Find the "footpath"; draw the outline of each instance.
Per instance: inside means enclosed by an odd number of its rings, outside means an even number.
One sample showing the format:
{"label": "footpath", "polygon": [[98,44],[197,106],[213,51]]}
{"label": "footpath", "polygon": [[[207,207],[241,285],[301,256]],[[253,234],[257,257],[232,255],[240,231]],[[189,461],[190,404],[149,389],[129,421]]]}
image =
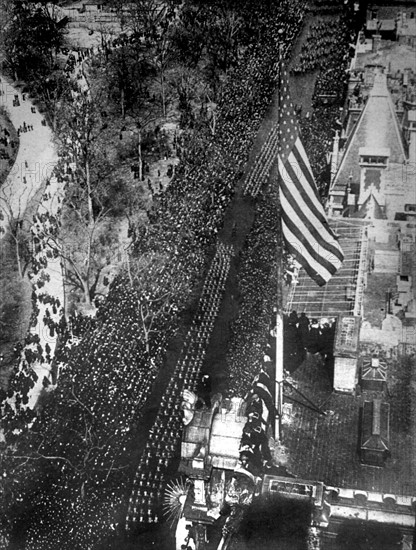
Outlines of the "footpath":
{"label": "footpath", "polygon": [[[43,118],[26,95],[24,101],[22,93],[15,88],[6,77],[1,76],[0,91],[0,105],[6,108],[12,123],[16,130],[22,129],[19,136],[20,145],[14,165],[6,181],[2,186],[0,192],[0,208],[5,218],[0,222],[3,227],[7,226],[10,215],[10,209],[14,218],[21,218],[27,207],[45,180],[50,176],[57,159],[53,143],[53,134],[48,126],[42,124]],[[34,130],[22,131],[25,126]],[[20,105],[16,106],[16,97]]]}
{"label": "footpath", "polygon": [[58,323],[64,306],[64,282],[60,258],[56,257],[48,243],[37,237],[53,222],[53,217],[58,214],[63,194],[63,184],[52,174],[58,158],[54,145],[52,132],[29,98],[19,90],[5,77],[1,75],[1,105],[6,108],[12,123],[19,134],[20,146],[14,165],[10,173],[0,190],[0,210],[3,215],[0,223],[5,231],[11,220],[23,219],[28,208],[32,209],[34,201],[37,213],[30,222],[33,241],[33,256],[29,279],[33,287],[32,298],[33,311],[30,331],[22,351],[19,364],[17,378],[25,378],[27,382],[17,386],[29,389],[26,399],[21,390],[16,390],[14,394],[7,399],[9,404],[14,410],[19,402],[30,409],[34,407],[43,388],[52,382],[52,363],[57,342],[57,333],[51,327],[54,322]]}

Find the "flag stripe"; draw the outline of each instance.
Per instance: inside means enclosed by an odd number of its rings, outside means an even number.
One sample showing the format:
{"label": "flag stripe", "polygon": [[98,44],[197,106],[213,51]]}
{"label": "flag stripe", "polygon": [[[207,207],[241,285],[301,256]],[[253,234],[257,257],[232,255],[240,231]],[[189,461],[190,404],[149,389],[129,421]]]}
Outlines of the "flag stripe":
{"label": "flag stripe", "polygon": [[341,265],[341,262],[331,254],[331,252],[324,250],[319,241],[316,240],[301,223],[298,219],[295,212],[292,213],[290,205],[288,206],[283,200],[282,205],[283,208],[287,208],[287,212],[283,212],[282,219],[291,233],[295,238],[295,244],[300,247],[299,253],[303,254],[303,249],[306,252],[328,272],[326,273],[333,275]]}
{"label": "flag stripe", "polygon": [[[282,176],[282,180],[281,184],[296,197],[296,201],[301,205],[303,201],[308,210],[312,212],[319,222],[324,225],[326,223],[326,219],[322,205],[320,201],[316,196],[304,172],[300,171],[298,163],[294,154],[289,155],[287,164],[280,163],[280,169]],[[293,154],[296,150],[296,145],[293,152]]]}
{"label": "flag stripe", "polygon": [[334,262],[339,261],[338,269],[341,266],[342,256],[337,245],[337,241],[333,237],[333,242],[322,242],[318,221],[314,218],[313,213],[298,208],[299,202],[296,197],[290,194],[286,187],[281,186],[280,191],[280,197],[282,208],[282,215],[285,215],[295,223],[298,227],[297,234],[301,230],[305,232],[303,239],[301,233],[299,237],[304,243],[306,238],[310,238],[314,247],[318,242],[320,247],[325,249],[331,257],[330,261]]}
{"label": "flag stripe", "polygon": [[292,254],[297,258],[299,262],[306,271],[310,277],[316,281],[318,285],[322,286],[327,282],[332,274],[328,274],[328,271],[318,262],[304,249],[302,255],[299,251],[299,247],[303,246],[298,241],[297,237],[292,233],[283,221],[282,224],[282,229],[288,250]]}
{"label": "flag stripe", "polygon": [[265,370],[261,369],[260,373],[254,378],[252,385],[252,391],[258,395],[262,401],[263,405],[263,415],[262,413],[263,420],[267,420],[264,408],[266,407],[270,414],[274,409],[273,386],[272,380],[270,376]]}
{"label": "flag stripe", "polygon": [[298,136],[298,138],[296,141],[295,146],[292,151],[301,169],[301,173],[304,175],[307,180],[309,185],[308,185],[307,189],[312,193],[319,210],[324,214],[318,191],[316,187],[315,181],[313,175],[312,169],[309,162],[306,152],[301,141]]}
{"label": "flag stripe", "polygon": [[305,269],[311,278],[321,286],[327,283],[334,273],[341,267],[344,257],[342,250],[336,238],[327,221],[324,209],[320,200],[309,161],[300,139],[294,109],[289,97],[289,88],[286,74],[281,68],[280,78],[279,143],[278,170],[280,178],[279,187],[279,194],[281,205],[282,231],[288,249]]}

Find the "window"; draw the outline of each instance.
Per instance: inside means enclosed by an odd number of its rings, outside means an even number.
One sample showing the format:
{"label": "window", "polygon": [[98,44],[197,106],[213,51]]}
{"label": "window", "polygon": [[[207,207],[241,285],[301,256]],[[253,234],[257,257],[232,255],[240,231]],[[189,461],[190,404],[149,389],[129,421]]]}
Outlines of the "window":
{"label": "window", "polygon": [[386,166],[388,157],[378,156],[361,156],[360,159],[360,164],[378,165],[382,165]]}

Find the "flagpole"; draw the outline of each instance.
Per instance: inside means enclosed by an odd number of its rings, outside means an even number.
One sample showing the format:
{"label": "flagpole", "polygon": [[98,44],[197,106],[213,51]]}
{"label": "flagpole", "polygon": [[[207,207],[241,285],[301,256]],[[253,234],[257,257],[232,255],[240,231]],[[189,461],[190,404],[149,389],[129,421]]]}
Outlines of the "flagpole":
{"label": "flagpole", "polygon": [[[276,322],[276,326],[275,330],[276,334],[276,349],[275,372],[275,434],[274,432],[275,441],[281,442],[282,438],[282,412],[283,390],[283,326],[282,299],[282,292],[280,280],[281,282],[281,260],[278,258],[278,268],[277,270],[278,282]],[[281,253],[281,249],[277,251]]]}
{"label": "flagpole", "polygon": [[274,428],[276,441],[282,442],[282,423],[284,356],[283,328],[283,276],[282,258],[283,238],[289,252],[298,260],[307,273],[319,286],[323,286],[342,265],[344,254],[328,224],[306,152],[301,142],[295,111],[290,98],[287,74],[283,67],[283,51],[280,45],[279,54],[277,115],[277,146],[278,210],[277,281],[276,344],[275,375],[275,424]]}
{"label": "flagpole", "polygon": [[[278,242],[276,251],[277,255],[277,295],[275,336],[276,340],[275,369],[275,408],[274,437],[276,442],[281,442],[282,438],[282,412],[283,390],[283,294],[282,283],[283,279],[282,274],[282,234],[280,208],[280,198],[278,198]],[[278,128],[280,125],[280,105],[282,60],[283,50],[281,43],[279,49],[278,80],[278,99],[277,120]],[[279,149],[280,141],[279,136],[277,167],[278,189],[280,185],[279,159],[280,153]]]}

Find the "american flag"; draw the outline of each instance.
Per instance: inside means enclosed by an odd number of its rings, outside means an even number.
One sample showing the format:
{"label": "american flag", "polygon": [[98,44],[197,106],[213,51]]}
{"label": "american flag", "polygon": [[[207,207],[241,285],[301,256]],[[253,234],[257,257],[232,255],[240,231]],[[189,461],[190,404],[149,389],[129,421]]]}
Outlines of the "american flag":
{"label": "american flag", "polygon": [[262,400],[264,404],[270,412],[274,412],[273,386],[273,382],[269,374],[262,369],[258,375],[253,380],[251,389],[248,395],[256,395]]}
{"label": "american flag", "polygon": [[288,80],[286,71],[281,68],[280,89],[279,144],[279,154],[278,163],[280,179],[279,192],[281,207],[281,214],[282,232],[288,250],[304,268],[310,277],[320,286],[325,285],[341,266],[344,258],[342,250],[336,238],[327,221],[323,207],[321,203],[307,155],[301,142],[294,108],[289,96]]}

